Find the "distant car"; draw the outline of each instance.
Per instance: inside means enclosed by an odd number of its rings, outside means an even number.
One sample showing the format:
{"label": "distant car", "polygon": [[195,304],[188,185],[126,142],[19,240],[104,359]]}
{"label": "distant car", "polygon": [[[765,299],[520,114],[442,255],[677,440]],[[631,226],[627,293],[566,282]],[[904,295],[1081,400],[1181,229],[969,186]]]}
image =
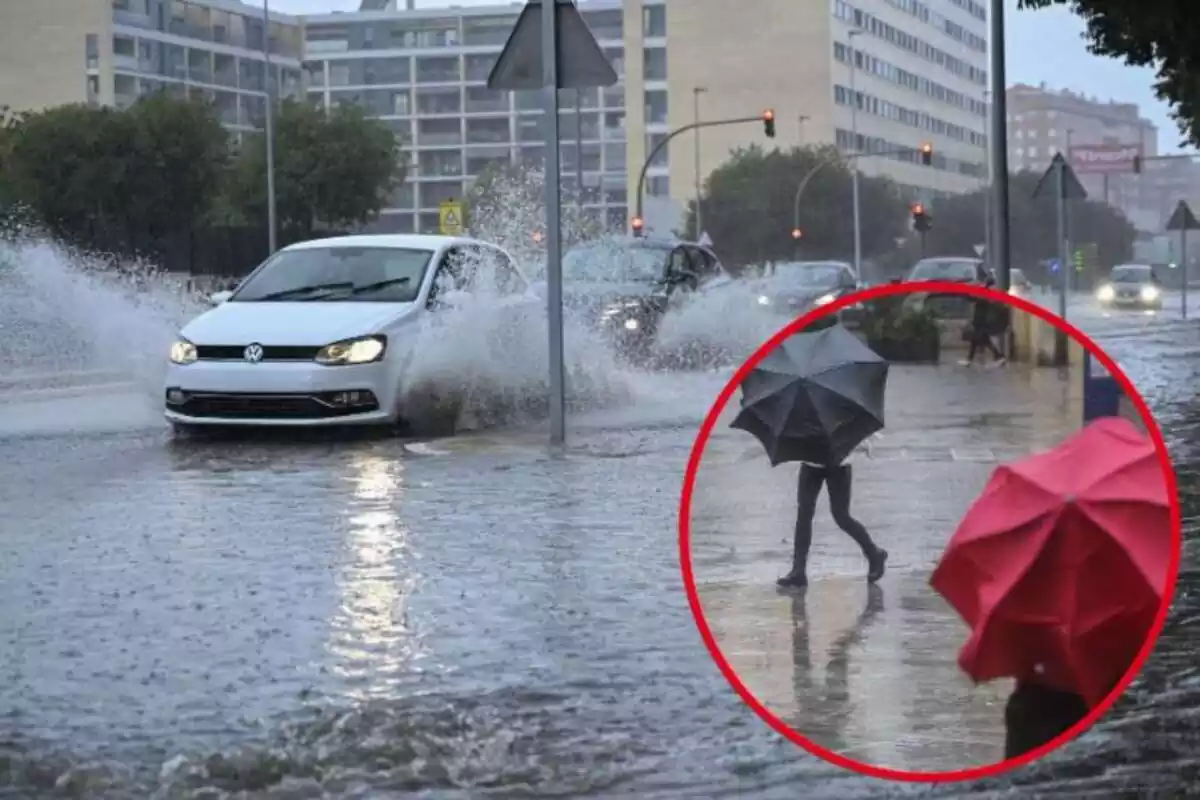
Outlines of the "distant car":
{"label": "distant car", "polygon": [[563,260],[564,305],[580,319],[588,321],[607,336],[619,354],[632,360],[642,360],[650,355],[662,320],[669,310],[684,302],[689,295],[730,283],[732,279],[711,249],[695,243],[675,240],[637,237],[607,237],[575,246],[565,254]]}
{"label": "distant car", "polygon": [[1103,307],[1149,310],[1161,310],[1163,306],[1163,293],[1161,284],[1151,265],[1139,264],[1124,264],[1113,267],[1107,281],[1097,289],[1097,299]]}
{"label": "distant car", "polygon": [[[767,275],[753,282],[752,288],[759,293],[757,298],[759,305],[772,311],[794,315],[805,313],[813,308],[829,304],[862,287],[854,268],[849,263],[838,261],[797,261],[777,263]],[[843,320],[848,321],[853,318],[855,309],[843,309]]]}
{"label": "distant car", "polygon": [[977,258],[963,257],[938,257],[922,259],[915,264],[906,279],[908,281],[927,281],[931,280],[950,281],[981,285],[986,281],[990,274],[982,260]]}
{"label": "distant car", "polygon": [[342,236],[294,244],[276,253],[255,269],[233,290],[212,295],[213,307],[184,326],[170,349],[164,391],[165,417],[178,431],[216,426],[265,426],[396,425],[405,422],[404,390],[421,318],[457,304],[488,279],[496,284],[487,288],[505,308],[511,303],[520,314],[541,306],[511,256],[498,247],[470,238],[409,235]]}

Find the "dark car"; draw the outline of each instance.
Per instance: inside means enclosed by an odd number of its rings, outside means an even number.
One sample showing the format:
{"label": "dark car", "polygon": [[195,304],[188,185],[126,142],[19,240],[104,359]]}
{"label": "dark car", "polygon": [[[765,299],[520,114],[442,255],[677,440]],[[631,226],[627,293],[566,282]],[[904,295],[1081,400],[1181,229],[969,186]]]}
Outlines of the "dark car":
{"label": "dark car", "polygon": [[[850,264],[839,261],[800,261],[778,263],[763,277],[752,285],[757,292],[759,305],[773,311],[793,315],[805,313],[815,307],[826,305],[860,288],[859,278]],[[853,309],[843,309],[843,322],[853,316]]]}
{"label": "dark car", "polygon": [[620,354],[636,360],[644,359],[650,353],[662,319],[670,308],[682,302],[687,295],[732,280],[711,249],[695,243],[653,238],[613,237],[577,245],[565,254],[563,260],[564,304],[570,313],[602,330],[614,344]]}
{"label": "dark car", "polygon": [[982,259],[967,257],[939,257],[922,259],[915,264],[907,277],[907,281],[927,281],[931,280],[950,281],[981,285],[988,279],[989,273]]}
{"label": "dark car", "polygon": [[1161,283],[1151,266],[1142,264],[1124,264],[1113,267],[1108,280],[1097,289],[1097,299],[1103,307],[1148,310],[1161,310],[1163,305],[1163,292]]}

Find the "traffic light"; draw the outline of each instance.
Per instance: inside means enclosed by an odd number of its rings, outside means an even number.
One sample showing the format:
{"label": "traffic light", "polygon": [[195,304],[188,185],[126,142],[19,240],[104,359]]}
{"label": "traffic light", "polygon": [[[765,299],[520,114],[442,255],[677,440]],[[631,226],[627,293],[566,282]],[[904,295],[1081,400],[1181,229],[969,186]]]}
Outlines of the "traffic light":
{"label": "traffic light", "polygon": [[931,219],[927,213],[925,207],[920,203],[914,203],[910,208],[912,219],[913,229],[921,233],[925,233],[931,229],[932,225]]}
{"label": "traffic light", "polygon": [[1133,160],[1133,172],[1136,174],[1142,174],[1142,169],[1143,163],[1141,155],[1134,155]]}
{"label": "traffic light", "polygon": [[644,227],[644,220],[640,217],[634,217],[631,221],[631,226],[634,236],[639,236],[642,234]]}
{"label": "traffic light", "polygon": [[920,145],[919,150],[921,163],[925,166],[932,166],[933,148],[932,143],[925,142]]}
{"label": "traffic light", "polygon": [[798,241],[803,238],[803,230],[797,227],[792,230],[791,234],[793,239]]}
{"label": "traffic light", "polygon": [[775,114],[773,109],[768,109],[763,112],[762,117],[765,135],[769,138],[775,138],[776,134],[775,119]]}

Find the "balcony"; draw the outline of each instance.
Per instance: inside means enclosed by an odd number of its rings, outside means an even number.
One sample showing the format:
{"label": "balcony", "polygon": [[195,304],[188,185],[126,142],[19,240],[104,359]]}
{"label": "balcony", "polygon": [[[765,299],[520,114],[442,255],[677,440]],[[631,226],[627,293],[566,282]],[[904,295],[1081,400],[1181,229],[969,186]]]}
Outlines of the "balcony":
{"label": "balcony", "polygon": [[152,30],[156,29],[153,20],[149,14],[129,10],[113,9],[113,20],[115,24],[120,25]]}

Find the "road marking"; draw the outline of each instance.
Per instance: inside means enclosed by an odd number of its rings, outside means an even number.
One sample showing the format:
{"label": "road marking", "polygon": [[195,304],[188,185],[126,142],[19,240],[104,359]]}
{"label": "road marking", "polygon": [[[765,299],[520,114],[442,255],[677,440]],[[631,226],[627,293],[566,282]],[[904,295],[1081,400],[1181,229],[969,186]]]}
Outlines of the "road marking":
{"label": "road marking", "polygon": [[951,460],[965,462],[993,462],[997,460],[995,453],[989,448],[980,447],[978,448],[972,448],[950,449]]}

